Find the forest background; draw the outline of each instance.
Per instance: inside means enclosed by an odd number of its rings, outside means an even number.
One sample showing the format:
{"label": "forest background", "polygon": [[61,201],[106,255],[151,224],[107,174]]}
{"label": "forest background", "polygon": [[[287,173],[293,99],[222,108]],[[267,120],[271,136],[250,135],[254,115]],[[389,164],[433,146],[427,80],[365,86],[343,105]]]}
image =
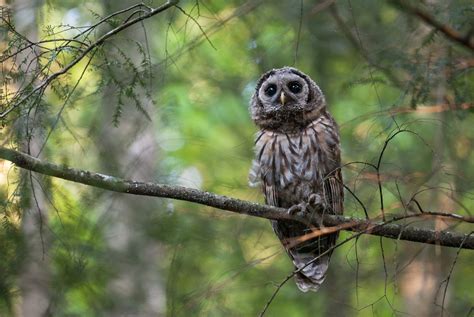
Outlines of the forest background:
{"label": "forest background", "polygon": [[[295,66],[311,76],[325,93],[330,110],[340,125],[346,192],[345,215],[359,219],[388,220],[398,216],[400,225],[467,234],[473,231],[471,210],[474,206],[473,108],[474,84],[474,9],[471,1],[380,1],[376,0],[306,1],[181,1],[177,4],[146,0],[143,5],[133,1],[17,0],[1,2],[1,146],[40,158],[44,161],[137,181],[182,185],[254,202],[264,202],[260,190],[247,187],[247,177],[253,154],[255,127],[248,116],[248,103],[260,74],[274,67]],[[25,316],[255,316],[265,311],[269,316],[387,316],[473,316],[474,253],[459,246],[452,248],[341,231],[339,242],[348,240],[335,250],[326,282],[318,293],[301,293],[291,281],[283,283],[293,267],[266,219],[232,214],[200,204],[117,193],[22,170],[5,157],[0,162],[0,315]]]}

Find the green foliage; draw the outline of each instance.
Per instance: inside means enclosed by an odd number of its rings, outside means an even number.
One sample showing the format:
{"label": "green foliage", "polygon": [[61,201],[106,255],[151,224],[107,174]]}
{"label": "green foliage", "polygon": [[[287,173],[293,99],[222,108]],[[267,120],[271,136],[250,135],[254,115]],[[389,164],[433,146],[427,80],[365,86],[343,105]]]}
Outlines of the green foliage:
{"label": "green foliage", "polygon": [[[114,37],[94,49],[74,67],[41,90],[36,87],[77,58],[95,40],[134,14],[146,12],[146,6],[106,19],[109,2],[50,1],[37,9],[43,14],[38,27],[41,41],[35,48],[41,53],[32,68],[27,67],[33,52],[28,41],[6,24],[1,25],[3,58],[24,50],[28,54],[1,61],[13,71],[2,73],[1,112],[25,98],[2,123],[5,127],[0,135],[16,146],[37,140],[47,160],[128,178],[138,166],[146,165],[146,175],[139,174],[140,180],[187,185],[247,200],[263,202],[260,191],[247,187],[247,174],[253,155],[253,139],[256,129],[248,116],[248,103],[259,75],[269,69],[293,64],[318,81],[341,130],[345,183],[364,205],[371,218],[380,217],[382,212],[376,171],[363,161],[376,166],[386,145],[379,167],[385,215],[419,212],[413,198],[428,211],[454,212],[465,216],[473,207],[474,173],[472,111],[474,80],[469,51],[456,45],[412,15],[384,1],[369,0],[337,2],[337,9],[310,2],[181,1],[182,10],[170,9]],[[100,316],[125,306],[123,313],[140,314],[147,304],[146,283],[150,276],[158,276],[159,299],[165,299],[163,313],[170,316],[238,316],[257,315],[293,268],[266,220],[232,215],[190,203],[137,199],[115,201],[117,196],[56,179],[46,191],[49,199],[46,207],[48,218],[51,302],[56,316]],[[318,293],[301,294],[291,280],[281,287],[267,314],[271,316],[310,316],[319,311],[321,315],[388,316],[411,312],[410,296],[420,282],[431,298],[423,303],[434,313],[440,313],[441,297],[429,292],[443,293],[448,285],[446,308],[453,316],[468,314],[472,301],[472,252],[451,250],[362,235],[335,249],[327,282]],[[11,193],[11,183],[19,182],[20,176],[0,169],[0,260],[0,314],[14,314],[18,290],[17,278],[21,275],[25,256],[20,224],[22,213]],[[426,8],[437,20],[469,33],[473,7],[468,0],[451,4],[435,3]],[[408,219],[405,224],[470,232],[473,228],[436,218]],[[121,268],[126,265],[134,268],[124,277],[142,285],[124,301],[113,292],[120,292]],[[366,216],[358,201],[346,191],[346,215],[362,218]],[[144,130],[155,140],[151,149],[138,146]],[[86,28],[61,19],[70,13],[85,25],[97,24],[98,28]],[[122,249],[113,244],[123,236],[136,238]],[[125,206],[134,216],[117,215],[117,203]],[[157,151],[156,163],[141,161]],[[110,229],[119,223],[124,226],[119,233]],[[350,238],[352,233],[343,232],[338,241]],[[77,42],[60,40],[74,36]],[[16,86],[17,95],[6,86]]]}
{"label": "green foliage", "polygon": [[18,227],[15,224],[8,216],[12,211],[12,206],[8,207],[2,204],[1,208],[2,214],[0,226],[0,254],[2,255],[0,265],[0,312],[13,312],[15,294],[17,290],[16,282],[16,278],[20,273],[20,264],[22,263],[23,259],[22,237]]}

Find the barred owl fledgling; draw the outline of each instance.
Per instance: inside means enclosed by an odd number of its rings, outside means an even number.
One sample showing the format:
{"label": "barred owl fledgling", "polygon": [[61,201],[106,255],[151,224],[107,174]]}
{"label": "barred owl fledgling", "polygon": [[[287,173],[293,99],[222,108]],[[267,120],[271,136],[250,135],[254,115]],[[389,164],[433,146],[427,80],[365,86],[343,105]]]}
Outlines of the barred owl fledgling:
{"label": "barred owl fledgling", "polygon": [[[262,75],[258,82],[250,104],[251,117],[260,129],[256,138],[256,155],[250,174],[250,183],[261,183],[267,204],[289,209],[290,212],[297,210],[313,213],[321,208],[314,208],[314,204],[323,205],[326,213],[343,214],[343,187],[340,166],[340,144],[337,124],[327,110],[324,96],[320,89],[310,77],[295,68],[285,67],[280,69],[274,69]],[[306,241],[286,250],[297,270],[303,268],[295,277],[297,286],[303,291],[317,291],[325,278],[331,254],[330,252],[308,265],[308,263],[333,246],[337,238],[337,233],[319,237]],[[283,221],[272,221],[273,229],[282,242],[292,238],[301,236],[312,231],[302,223]]]}

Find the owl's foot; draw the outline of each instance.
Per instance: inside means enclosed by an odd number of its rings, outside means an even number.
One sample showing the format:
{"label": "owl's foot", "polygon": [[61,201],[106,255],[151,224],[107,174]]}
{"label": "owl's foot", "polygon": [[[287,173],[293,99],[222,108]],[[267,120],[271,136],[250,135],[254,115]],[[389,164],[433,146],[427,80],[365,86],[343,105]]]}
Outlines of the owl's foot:
{"label": "owl's foot", "polygon": [[305,202],[303,202],[296,205],[291,206],[288,210],[288,214],[292,216],[304,217],[307,215],[308,211],[308,206],[309,204]]}
{"label": "owl's foot", "polygon": [[305,217],[306,216],[312,211],[315,209],[319,211],[319,210],[323,210],[325,205],[324,204],[322,197],[318,194],[313,193],[309,197],[307,201],[308,202],[303,202],[293,206],[288,209],[288,214],[291,215],[296,215],[301,217]]}
{"label": "owl's foot", "polygon": [[314,193],[310,195],[308,199],[308,204],[318,210],[322,210],[325,209],[325,203],[324,203],[322,198],[321,195]]}
{"label": "owl's foot", "polygon": [[314,193],[309,196],[308,200],[308,204],[317,212],[313,214],[313,218],[314,216],[319,225],[319,227],[324,227],[323,222],[322,224],[322,219],[319,215],[324,214],[324,212],[327,208],[327,206],[323,199],[319,194]]}
{"label": "owl's foot", "polygon": [[296,205],[294,205],[288,209],[288,214],[294,216],[303,217],[307,217],[310,213],[314,216],[317,215],[313,212],[315,211],[322,212],[326,207],[325,203],[324,203],[322,198],[321,195],[313,193],[309,197],[307,201],[308,202],[303,202]]}

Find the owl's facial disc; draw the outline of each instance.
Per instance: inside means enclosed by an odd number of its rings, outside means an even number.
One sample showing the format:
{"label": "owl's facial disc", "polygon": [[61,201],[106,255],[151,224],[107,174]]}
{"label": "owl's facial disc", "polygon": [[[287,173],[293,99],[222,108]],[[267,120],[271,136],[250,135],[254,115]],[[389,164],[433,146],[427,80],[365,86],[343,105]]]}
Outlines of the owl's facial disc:
{"label": "owl's facial disc", "polygon": [[309,89],[307,82],[301,77],[296,74],[286,72],[282,73],[278,72],[269,77],[260,88],[259,94],[265,110],[267,112],[285,112],[302,111],[306,105]]}
{"label": "owl's facial disc", "polygon": [[288,67],[284,67],[279,69],[273,69],[262,75],[257,84],[257,88],[250,104],[252,118],[260,128],[284,131],[295,131],[305,126],[315,118],[325,109],[326,105],[325,99],[320,89],[314,81],[302,72],[294,68]]}

